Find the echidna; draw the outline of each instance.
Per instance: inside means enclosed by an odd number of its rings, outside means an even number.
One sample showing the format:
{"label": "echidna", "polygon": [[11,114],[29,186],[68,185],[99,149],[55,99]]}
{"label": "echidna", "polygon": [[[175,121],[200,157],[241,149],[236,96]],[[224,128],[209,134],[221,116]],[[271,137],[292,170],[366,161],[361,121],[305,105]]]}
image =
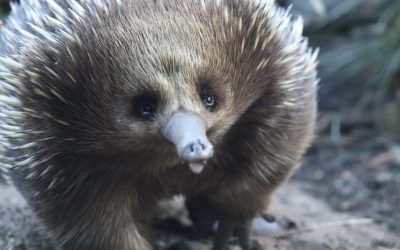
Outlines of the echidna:
{"label": "echidna", "polygon": [[176,194],[185,194],[190,204],[198,204],[220,223],[213,249],[223,249],[233,228],[241,227],[241,246],[248,249],[247,224],[254,216],[265,210],[272,192],[284,181],[299,162],[312,137],[316,114],[316,57],[302,36],[302,20],[292,20],[288,11],[275,7],[272,0],[261,3],[245,0],[21,0],[19,5],[14,4],[10,15],[0,30],[0,111],[2,165],[59,245],[68,250],[142,250],[151,249],[148,219],[157,202]]}

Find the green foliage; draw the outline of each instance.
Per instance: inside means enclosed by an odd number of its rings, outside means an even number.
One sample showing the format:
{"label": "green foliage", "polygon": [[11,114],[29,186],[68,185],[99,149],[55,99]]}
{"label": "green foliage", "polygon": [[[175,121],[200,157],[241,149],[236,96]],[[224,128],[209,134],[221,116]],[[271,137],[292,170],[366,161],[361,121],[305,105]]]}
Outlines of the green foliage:
{"label": "green foliage", "polygon": [[398,79],[400,68],[400,3],[397,1],[370,1],[354,0],[342,2],[344,3],[331,12],[326,21],[311,28],[311,36],[314,43],[323,44],[323,52],[320,58],[320,65],[322,76],[331,81],[336,81],[336,84],[342,84],[344,89],[359,91],[360,95],[366,95],[371,97],[370,102],[375,103],[379,103],[389,96],[393,90],[400,90],[400,83]]}

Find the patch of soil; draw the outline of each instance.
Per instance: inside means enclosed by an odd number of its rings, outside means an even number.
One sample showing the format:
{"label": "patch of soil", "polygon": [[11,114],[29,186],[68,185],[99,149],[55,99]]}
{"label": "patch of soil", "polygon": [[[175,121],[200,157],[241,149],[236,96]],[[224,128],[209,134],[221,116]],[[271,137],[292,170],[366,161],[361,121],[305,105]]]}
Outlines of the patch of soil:
{"label": "patch of soil", "polygon": [[341,212],[346,212],[365,217],[373,218],[376,222],[385,226],[393,233],[400,235],[400,163],[399,159],[400,155],[399,146],[382,136],[372,128],[364,128],[351,131],[347,134],[343,134],[339,141],[334,142],[328,134],[323,134],[315,140],[313,147],[308,152],[304,166],[294,175],[294,179],[302,182],[304,188],[312,194],[328,203],[334,209]]}

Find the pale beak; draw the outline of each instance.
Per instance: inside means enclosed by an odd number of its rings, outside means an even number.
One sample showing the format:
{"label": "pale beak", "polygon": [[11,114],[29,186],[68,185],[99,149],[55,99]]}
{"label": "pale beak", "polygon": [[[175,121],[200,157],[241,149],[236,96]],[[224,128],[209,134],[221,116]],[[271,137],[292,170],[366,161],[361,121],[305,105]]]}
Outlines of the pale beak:
{"label": "pale beak", "polygon": [[208,139],[206,135],[206,127],[203,120],[195,114],[187,112],[176,112],[162,128],[162,133],[164,137],[173,143],[176,147],[178,156],[187,162],[192,171],[197,174],[201,173],[207,162],[213,155],[213,146]]}

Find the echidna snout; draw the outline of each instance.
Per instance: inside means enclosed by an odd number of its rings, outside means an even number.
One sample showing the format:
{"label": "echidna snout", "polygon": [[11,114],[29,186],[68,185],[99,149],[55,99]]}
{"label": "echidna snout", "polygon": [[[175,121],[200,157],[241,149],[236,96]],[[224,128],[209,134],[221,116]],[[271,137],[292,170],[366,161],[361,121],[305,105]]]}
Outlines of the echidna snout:
{"label": "echidna snout", "polygon": [[189,163],[190,169],[195,173],[201,173],[206,163],[214,154],[213,146],[206,136],[206,126],[203,120],[195,114],[187,112],[178,112],[173,115],[162,129],[162,135],[176,146],[178,156]]}

